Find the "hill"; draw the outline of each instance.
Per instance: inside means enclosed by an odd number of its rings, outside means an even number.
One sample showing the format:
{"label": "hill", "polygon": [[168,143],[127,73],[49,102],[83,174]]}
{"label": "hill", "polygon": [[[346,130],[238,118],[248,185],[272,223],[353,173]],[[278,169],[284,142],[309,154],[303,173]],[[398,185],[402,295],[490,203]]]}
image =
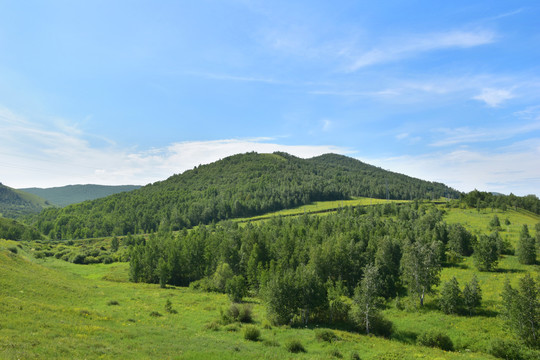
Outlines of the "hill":
{"label": "hill", "polygon": [[11,218],[16,218],[21,216],[39,212],[43,209],[51,206],[51,204],[46,200],[36,195],[19,190],[13,189],[0,183],[0,216]]}
{"label": "hill", "polygon": [[379,198],[404,199],[438,198],[442,196],[459,197],[459,193],[443,184],[425,181],[381,169],[341,155],[328,154],[305,160],[285,153],[264,154],[248,153],[231,156],[211,164],[201,166],[131,192],[115,194],[108,197],[73,205],[60,209],[48,209],[35,218],[36,227],[53,238],[79,238],[156,231],[159,227],[174,230],[224,219],[252,216],[324,200],[342,200],[358,196],[369,196]]}
{"label": "hill", "polygon": [[112,195],[117,193],[135,190],[141,187],[137,185],[130,185],[112,186],[88,184],[86,185],[69,185],[60,187],[44,188],[24,188],[19,190],[32,194],[34,194],[46,200],[51,204],[62,207],[72,204],[104,197]]}

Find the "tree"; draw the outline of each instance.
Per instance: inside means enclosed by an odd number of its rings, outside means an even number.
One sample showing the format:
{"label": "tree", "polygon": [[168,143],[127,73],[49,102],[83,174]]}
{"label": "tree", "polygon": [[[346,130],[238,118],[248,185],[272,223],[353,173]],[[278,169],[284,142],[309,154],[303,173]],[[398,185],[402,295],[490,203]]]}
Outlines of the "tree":
{"label": "tree", "polygon": [[476,275],[474,275],[470,282],[466,284],[463,290],[463,303],[465,307],[468,311],[471,316],[475,308],[481,305],[482,293]]}
{"label": "tree", "polygon": [[489,227],[491,230],[495,230],[500,229],[501,225],[500,221],[497,215],[495,214],[492,219],[491,219],[489,223]]}
{"label": "tree", "polygon": [[462,303],[461,291],[457,280],[454,276],[452,279],[444,283],[441,292],[440,307],[443,312],[447,314],[454,314],[458,313]]}
{"label": "tree", "polygon": [[261,292],[265,301],[269,318],[276,324],[286,324],[291,322],[293,317],[296,313],[298,308],[298,290],[296,284],[294,271],[291,270],[287,270],[282,272],[278,271],[269,274],[268,280],[266,282],[261,284],[262,286]]}
{"label": "tree", "polygon": [[473,246],[473,242],[474,237],[471,233],[466,230],[464,226],[458,223],[459,224],[453,224],[449,226],[448,235],[448,242],[447,244],[448,250],[452,251],[462,256],[469,256],[472,254]]}
{"label": "tree", "polygon": [[440,261],[437,255],[437,246],[436,242],[430,243],[423,243],[419,241],[405,246],[402,262],[403,281],[407,284],[409,293],[418,297],[420,301],[420,306],[423,306],[425,294],[433,292],[433,287],[439,284],[441,267]]}
{"label": "tree", "polygon": [[535,240],[529,233],[528,228],[525,223],[521,229],[519,242],[518,242],[516,251],[518,256],[519,263],[530,265],[536,263],[536,247]]}
{"label": "tree", "polygon": [[398,291],[401,255],[401,250],[399,244],[388,237],[384,237],[379,245],[379,246],[375,255],[375,264],[378,268],[380,285],[380,294],[385,298],[390,298],[395,297]]}
{"label": "tree", "polygon": [[226,281],[226,285],[225,289],[229,297],[232,302],[241,302],[243,297],[247,295],[246,281],[242,275],[236,275]]}
{"label": "tree", "polygon": [[113,252],[117,252],[119,248],[119,241],[117,237],[115,236],[114,236],[111,241],[111,251]]}
{"label": "tree", "polygon": [[518,289],[513,289],[507,278],[502,295],[503,301],[503,314],[506,320],[508,327],[515,332],[517,336],[523,340],[527,345],[539,348],[540,344],[538,331],[540,326],[540,311],[539,286],[529,274],[520,279]]}
{"label": "tree", "polygon": [[486,235],[481,235],[476,243],[474,247],[474,251],[473,255],[475,264],[480,271],[491,271],[497,265],[500,253],[500,246],[497,234],[492,234],[488,236]]}
{"label": "tree", "polygon": [[213,285],[216,291],[225,293],[227,281],[233,278],[234,274],[228,263],[222,263],[218,265],[212,279]]}
{"label": "tree", "polygon": [[379,309],[382,303],[379,293],[378,268],[374,265],[368,264],[364,270],[364,275],[359,285],[355,288],[353,302],[352,316],[356,323],[365,327],[366,333],[369,335],[372,328],[374,320],[378,315]]}

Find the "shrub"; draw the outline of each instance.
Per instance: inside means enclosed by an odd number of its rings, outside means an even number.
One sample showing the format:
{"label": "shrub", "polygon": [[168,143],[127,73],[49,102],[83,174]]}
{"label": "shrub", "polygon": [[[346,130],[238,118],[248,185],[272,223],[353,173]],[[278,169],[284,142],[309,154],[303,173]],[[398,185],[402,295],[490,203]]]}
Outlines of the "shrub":
{"label": "shrub", "polygon": [[218,322],[214,321],[212,321],[212,322],[205,325],[206,330],[217,331],[220,329],[220,324]]}
{"label": "shrub", "polygon": [[172,308],[172,304],[170,300],[168,298],[165,305],[165,311],[172,314],[177,314],[177,312],[176,310]]}
{"label": "shrub", "polygon": [[294,353],[306,352],[306,351],[304,347],[300,341],[296,339],[292,339],[288,341],[287,341],[285,345],[285,347],[289,352]]}
{"label": "shrub", "polygon": [[504,359],[520,360],[523,359],[523,356],[519,345],[513,342],[503,340],[499,339],[494,339],[490,344],[488,351],[493,356]]}
{"label": "shrub", "polygon": [[449,351],[453,351],[454,347],[452,342],[450,338],[446,335],[436,330],[430,330],[419,335],[417,339],[417,344],[420,345],[439,348],[443,350]]}
{"label": "shrub", "polygon": [[104,256],[102,260],[103,264],[110,264],[114,262],[112,258],[109,256]]}
{"label": "shrub", "polygon": [[333,349],[329,352],[330,356],[338,358],[342,358],[343,356],[339,350],[335,348]]}
{"label": "shrub", "polygon": [[84,264],[85,262],[86,255],[81,253],[76,253],[78,254],[73,254],[69,259],[70,262],[76,264]]}
{"label": "shrub", "polygon": [[267,329],[268,330],[272,329],[271,323],[266,319],[264,319],[261,324],[263,329]]}
{"label": "shrub", "polygon": [[329,329],[319,329],[315,330],[315,336],[317,340],[322,341],[331,342],[338,339],[337,335],[331,330]]}
{"label": "shrub", "polygon": [[120,305],[119,304],[119,302],[115,300],[111,300],[107,302],[107,305],[112,306]]}
{"label": "shrub", "polygon": [[239,326],[236,324],[230,324],[226,326],[225,327],[224,329],[229,332],[237,332],[239,330]]}
{"label": "shrub", "polygon": [[264,340],[263,343],[263,345],[271,347],[279,347],[279,343],[275,340]]}
{"label": "shrub", "polygon": [[352,352],[350,356],[350,359],[353,360],[361,360],[361,359],[358,353],[356,352]]}
{"label": "shrub", "polygon": [[244,339],[251,341],[259,341],[261,333],[260,332],[260,331],[257,327],[253,326],[249,325],[251,326],[246,326],[244,330]]}
{"label": "shrub", "polygon": [[155,317],[159,317],[164,316],[158,312],[154,311],[153,310],[150,314],[150,316]]}
{"label": "shrub", "polygon": [[237,321],[244,323],[249,323],[253,322],[252,311],[252,307],[247,304],[238,304],[234,303],[226,310],[221,312],[221,318],[223,323],[225,324]]}
{"label": "shrub", "polygon": [[14,254],[17,254],[18,252],[18,250],[16,246],[9,246],[7,249]]}

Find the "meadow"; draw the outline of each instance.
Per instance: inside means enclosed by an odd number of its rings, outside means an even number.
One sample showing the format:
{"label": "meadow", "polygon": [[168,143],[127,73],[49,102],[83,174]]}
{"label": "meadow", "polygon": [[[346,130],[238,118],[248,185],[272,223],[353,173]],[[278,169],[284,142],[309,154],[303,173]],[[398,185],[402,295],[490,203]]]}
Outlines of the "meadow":
{"label": "meadow", "polygon": [[[321,340],[317,335],[324,324],[298,328],[270,325],[266,319],[265,305],[257,298],[244,299],[253,312],[253,324],[233,323],[223,324],[220,314],[231,305],[226,295],[170,286],[163,290],[156,284],[132,283],[128,281],[129,264],[125,262],[102,263],[89,265],[75,264],[53,256],[35,257],[35,252],[46,252],[47,242],[19,242],[0,240],[0,359],[53,359],[74,358],[97,359],[127,358],[140,359],[301,359],[355,358],[366,359],[492,359],[487,353],[493,339],[515,340],[499,315],[503,282],[508,278],[514,285],[526,271],[538,276],[540,268],[536,265],[521,265],[514,255],[502,255],[496,272],[477,272],[470,257],[458,264],[442,268],[441,283],[455,276],[462,287],[476,273],[482,289],[483,303],[476,316],[447,315],[438,310],[438,295],[427,296],[425,307],[419,310],[406,298],[390,301],[382,312],[395,326],[390,339],[360,334],[352,328],[331,328],[336,337],[331,341]],[[527,224],[533,236],[534,225],[540,221],[539,216],[523,211],[494,211],[445,207],[445,222],[461,223],[475,234],[488,233],[488,223],[496,212],[502,223],[502,236],[515,246],[522,225]],[[453,340],[455,352],[415,345],[418,334],[430,329],[442,330]],[[111,238],[56,244],[65,247],[92,246],[108,250]],[[244,340],[244,330],[252,324],[261,331],[259,341]],[[290,353],[285,346],[293,339],[299,340],[307,352]],[[332,202],[313,204],[315,210],[331,209],[341,205]],[[539,354],[530,352],[530,359]],[[351,200],[366,203],[366,199]],[[304,207],[295,210],[304,213]],[[510,225],[503,224],[507,217]]]}

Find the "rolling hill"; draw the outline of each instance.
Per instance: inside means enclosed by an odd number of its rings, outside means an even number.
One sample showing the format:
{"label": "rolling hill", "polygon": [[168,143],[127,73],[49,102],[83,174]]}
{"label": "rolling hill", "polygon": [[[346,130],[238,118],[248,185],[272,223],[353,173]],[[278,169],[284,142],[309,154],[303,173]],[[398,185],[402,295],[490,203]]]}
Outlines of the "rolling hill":
{"label": "rolling hill", "polygon": [[303,159],[284,153],[263,154],[247,153],[228,157],[210,164],[200,166],[162,181],[147,185],[139,189],[57,209],[48,209],[35,218],[35,225],[45,234],[53,238],[79,238],[155,231],[160,227],[179,229],[226,219],[256,215],[318,201],[347,199],[358,196],[368,196],[385,199],[388,192],[389,199],[405,199],[438,198],[442,196],[459,197],[459,192],[440,183],[434,183],[387,171],[342,155],[328,154],[308,159]]}
{"label": "rolling hill", "polygon": [[32,194],[34,194],[46,200],[51,204],[62,207],[72,204],[104,197],[118,193],[135,190],[141,187],[138,185],[130,185],[112,186],[88,184],[86,185],[69,185],[60,187],[44,188],[24,188],[19,190]]}
{"label": "rolling hill", "polygon": [[11,188],[0,183],[0,216],[11,218],[17,218],[21,216],[40,212],[43,209],[51,206],[51,204],[46,200],[36,195]]}

